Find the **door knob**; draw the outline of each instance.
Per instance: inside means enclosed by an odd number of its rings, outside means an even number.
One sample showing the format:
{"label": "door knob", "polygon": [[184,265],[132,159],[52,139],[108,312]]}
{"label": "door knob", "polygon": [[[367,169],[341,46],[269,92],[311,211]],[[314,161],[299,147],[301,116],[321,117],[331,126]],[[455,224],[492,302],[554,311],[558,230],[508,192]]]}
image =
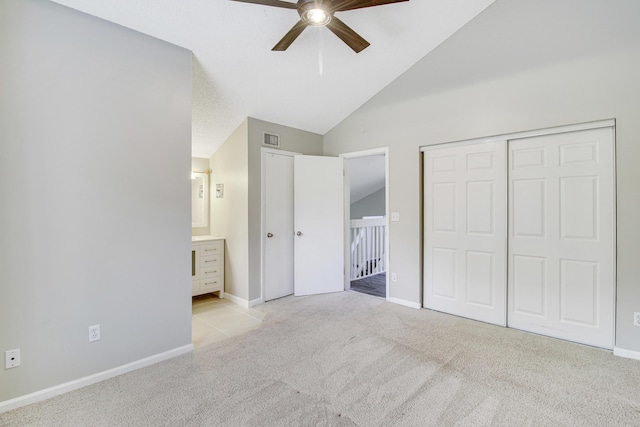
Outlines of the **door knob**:
{"label": "door knob", "polygon": [[295,234],[299,237],[302,236],[302,232],[300,231],[299,231]]}
{"label": "door knob", "polygon": [[273,234],[269,232],[268,234],[267,232],[267,237],[270,238],[274,237],[273,236]]}

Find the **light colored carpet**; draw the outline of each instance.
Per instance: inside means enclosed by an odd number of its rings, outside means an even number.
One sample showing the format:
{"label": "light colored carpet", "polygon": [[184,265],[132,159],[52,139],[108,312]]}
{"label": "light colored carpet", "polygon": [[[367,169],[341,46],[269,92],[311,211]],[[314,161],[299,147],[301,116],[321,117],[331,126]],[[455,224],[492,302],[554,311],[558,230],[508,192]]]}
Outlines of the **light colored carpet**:
{"label": "light colored carpet", "polygon": [[613,356],[609,352],[476,322],[426,310],[414,310],[385,302],[381,299],[354,292],[299,298],[289,297],[259,306],[266,314],[261,329],[201,348],[189,354],[42,402],[0,415],[0,426],[392,426],[470,426],[493,425],[516,426],[640,426],[640,362]]}

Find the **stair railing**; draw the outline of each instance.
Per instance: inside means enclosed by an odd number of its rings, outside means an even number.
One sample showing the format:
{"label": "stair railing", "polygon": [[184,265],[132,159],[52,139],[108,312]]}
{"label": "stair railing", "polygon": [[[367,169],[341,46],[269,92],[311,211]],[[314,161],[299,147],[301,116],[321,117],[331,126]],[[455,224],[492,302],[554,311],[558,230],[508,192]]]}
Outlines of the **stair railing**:
{"label": "stair railing", "polygon": [[351,280],[355,280],[386,272],[385,253],[385,227],[386,221],[384,217],[376,217],[357,220],[351,220]]}

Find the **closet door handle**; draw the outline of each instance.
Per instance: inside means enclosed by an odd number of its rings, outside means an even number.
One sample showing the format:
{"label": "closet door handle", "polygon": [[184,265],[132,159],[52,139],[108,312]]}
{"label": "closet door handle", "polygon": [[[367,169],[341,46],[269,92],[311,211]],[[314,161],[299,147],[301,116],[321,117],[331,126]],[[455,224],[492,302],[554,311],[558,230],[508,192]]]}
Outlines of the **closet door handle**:
{"label": "closet door handle", "polygon": [[271,232],[267,233],[267,237],[269,238],[272,238],[273,237],[273,233],[269,233]]}
{"label": "closet door handle", "polygon": [[302,236],[302,232],[300,231],[299,231],[295,234],[299,237]]}

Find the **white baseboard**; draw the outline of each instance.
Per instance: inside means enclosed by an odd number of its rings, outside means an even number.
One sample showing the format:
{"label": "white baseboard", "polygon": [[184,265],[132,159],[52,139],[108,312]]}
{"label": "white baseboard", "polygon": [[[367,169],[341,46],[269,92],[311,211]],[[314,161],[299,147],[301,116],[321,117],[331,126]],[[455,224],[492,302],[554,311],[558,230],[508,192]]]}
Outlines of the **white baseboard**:
{"label": "white baseboard", "polygon": [[617,347],[614,347],[613,352],[614,355],[627,358],[638,360],[640,360],[640,352],[638,351],[629,350]]}
{"label": "white baseboard", "polygon": [[227,293],[225,293],[225,298],[226,298],[232,302],[245,308],[250,308],[263,303],[264,301],[260,298],[253,300],[249,301],[231,294]]}
{"label": "white baseboard", "polygon": [[257,299],[254,300],[250,301],[249,300],[248,306],[249,304],[249,308],[253,307],[260,304],[264,303],[263,299],[261,298]]}
{"label": "white baseboard", "polygon": [[397,304],[416,309],[421,309],[422,305],[419,303],[417,303],[396,298],[390,297],[389,302]]}
{"label": "white baseboard", "polygon": [[225,293],[225,298],[232,302],[233,303],[241,306],[245,308],[249,308],[249,302],[246,300],[229,293]]}
{"label": "white baseboard", "polygon": [[193,344],[189,344],[133,362],[124,365],[75,380],[12,399],[6,401],[0,402],[0,413],[41,401],[96,383],[115,377],[128,372],[152,365],[162,361],[176,357],[193,351]]}

